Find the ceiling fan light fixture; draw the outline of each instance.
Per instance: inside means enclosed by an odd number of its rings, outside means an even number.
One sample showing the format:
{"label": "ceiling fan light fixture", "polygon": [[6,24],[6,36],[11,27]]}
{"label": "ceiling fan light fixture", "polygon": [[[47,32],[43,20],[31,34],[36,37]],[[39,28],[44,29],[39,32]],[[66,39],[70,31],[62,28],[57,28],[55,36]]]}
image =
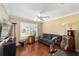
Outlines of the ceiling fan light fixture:
{"label": "ceiling fan light fixture", "polygon": [[40,14],[36,17],[39,18],[45,18],[43,19],[47,18],[50,18],[50,16],[44,14]]}

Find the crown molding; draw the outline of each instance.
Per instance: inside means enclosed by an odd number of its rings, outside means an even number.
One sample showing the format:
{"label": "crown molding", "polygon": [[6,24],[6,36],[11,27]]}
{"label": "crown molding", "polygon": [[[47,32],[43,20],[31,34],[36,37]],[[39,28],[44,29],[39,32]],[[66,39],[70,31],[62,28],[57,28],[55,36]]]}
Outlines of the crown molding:
{"label": "crown molding", "polygon": [[79,14],[79,11],[78,11],[71,13],[58,17],[50,19],[46,21],[43,22],[45,22],[52,21],[50,20],[55,20],[66,17],[74,15]]}

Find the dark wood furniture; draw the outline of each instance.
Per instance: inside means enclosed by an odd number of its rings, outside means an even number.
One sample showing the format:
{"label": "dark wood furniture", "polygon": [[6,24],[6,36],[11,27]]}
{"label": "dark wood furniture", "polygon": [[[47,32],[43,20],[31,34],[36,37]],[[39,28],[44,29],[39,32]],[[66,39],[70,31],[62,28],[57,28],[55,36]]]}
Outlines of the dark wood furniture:
{"label": "dark wood furniture", "polygon": [[6,56],[16,56],[16,43],[8,42],[9,43],[5,43],[3,46],[3,55]]}
{"label": "dark wood furniture", "polygon": [[35,36],[28,36],[27,43],[34,43],[35,41]]}
{"label": "dark wood furniture", "polygon": [[62,49],[66,51],[66,50],[69,51],[75,51],[75,37],[74,33],[75,35],[74,30],[68,30],[67,33],[67,35],[64,35],[62,38],[61,45],[60,45]]}
{"label": "dark wood furniture", "polygon": [[22,40],[18,42],[21,44],[22,48],[23,47],[26,41],[27,40]]}

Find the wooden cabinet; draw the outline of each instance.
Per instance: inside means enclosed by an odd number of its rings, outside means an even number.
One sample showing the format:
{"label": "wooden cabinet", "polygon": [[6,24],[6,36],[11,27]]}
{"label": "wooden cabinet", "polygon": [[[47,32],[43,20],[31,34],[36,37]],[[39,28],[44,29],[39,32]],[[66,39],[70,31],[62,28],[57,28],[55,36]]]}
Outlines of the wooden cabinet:
{"label": "wooden cabinet", "polygon": [[3,55],[6,56],[16,56],[16,43],[7,43],[3,45]]}

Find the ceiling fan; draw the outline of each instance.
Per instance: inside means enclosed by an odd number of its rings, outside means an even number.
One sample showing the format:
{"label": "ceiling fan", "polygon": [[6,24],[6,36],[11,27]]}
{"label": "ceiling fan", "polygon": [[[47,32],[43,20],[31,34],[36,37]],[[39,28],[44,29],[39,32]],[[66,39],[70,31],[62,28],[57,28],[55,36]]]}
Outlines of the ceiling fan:
{"label": "ceiling fan", "polygon": [[44,13],[42,10],[37,17],[39,19],[42,21],[44,21],[50,18],[51,17],[45,14]]}

